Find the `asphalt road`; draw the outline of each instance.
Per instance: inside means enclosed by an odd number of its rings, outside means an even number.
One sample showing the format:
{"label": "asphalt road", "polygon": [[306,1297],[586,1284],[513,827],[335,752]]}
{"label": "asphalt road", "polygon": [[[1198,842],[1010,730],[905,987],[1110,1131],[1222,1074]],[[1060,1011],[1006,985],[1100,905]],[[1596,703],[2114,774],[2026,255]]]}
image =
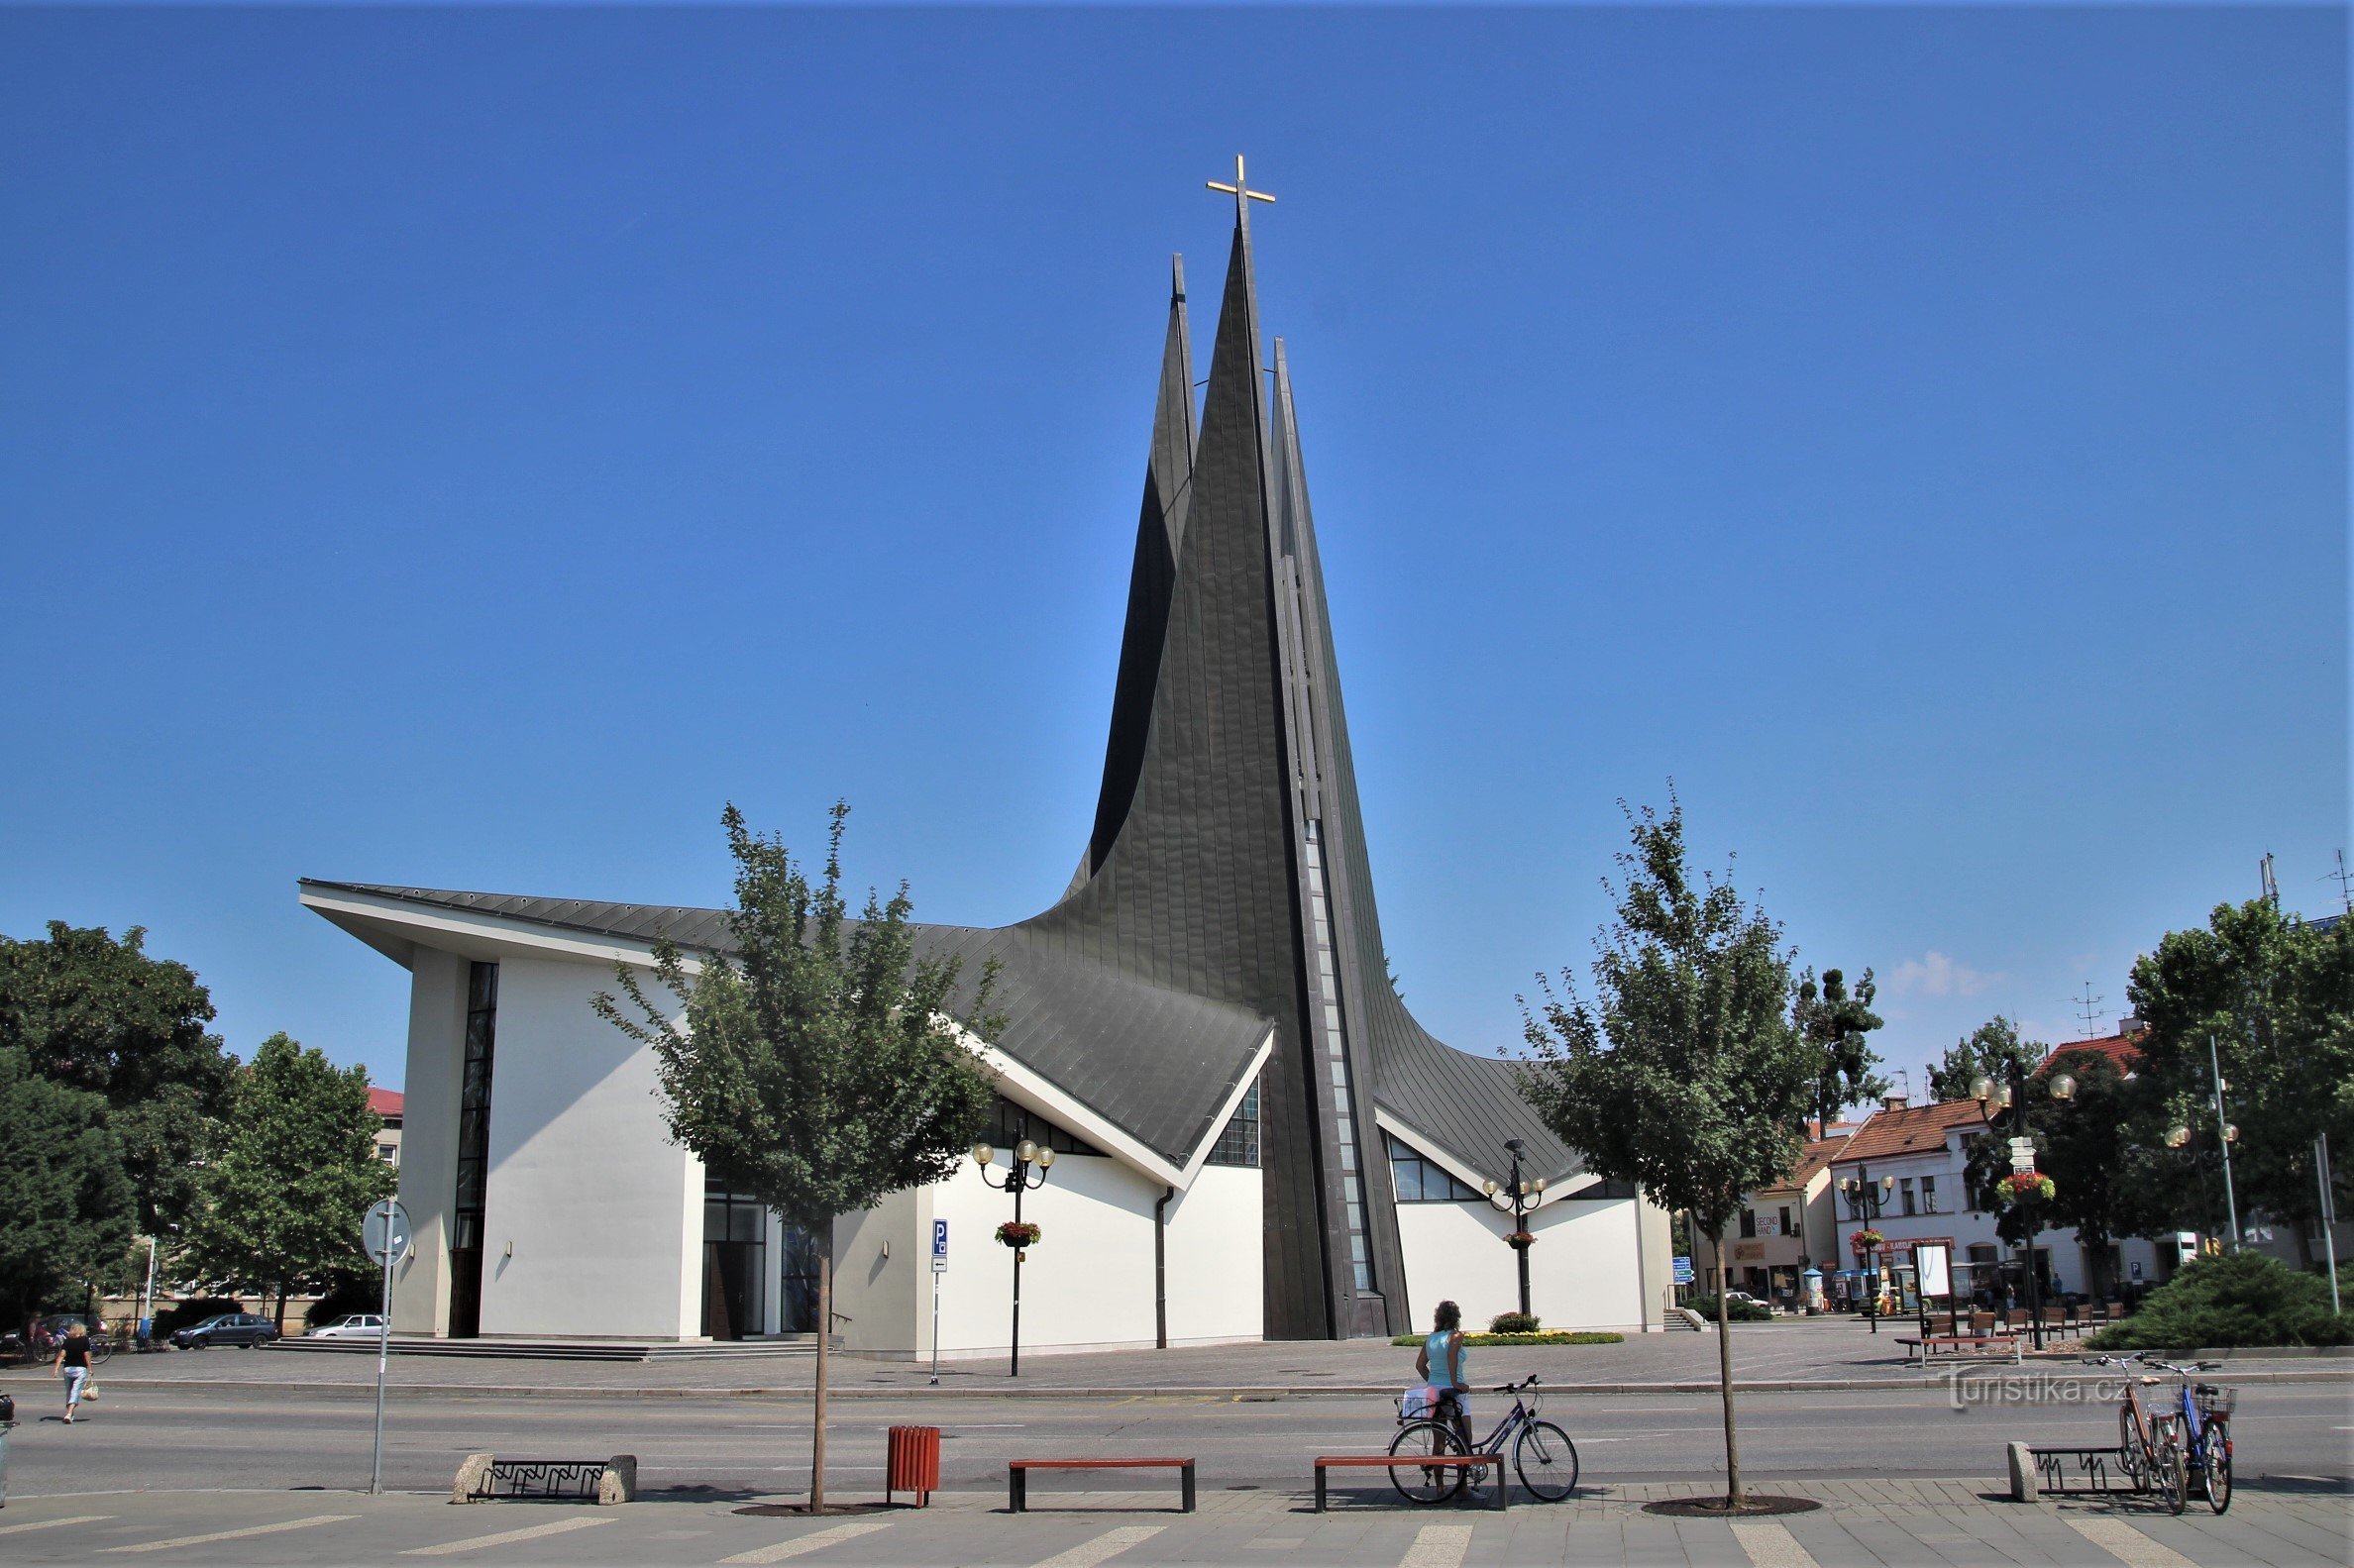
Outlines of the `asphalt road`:
{"label": "asphalt road", "polygon": [[[1196,1454],[1204,1490],[1304,1483],[1314,1453],[1378,1450],[1393,1432],[1389,1402],[1360,1396],[1254,1400],[1150,1398],[866,1400],[835,1407],[829,1471],[838,1492],[879,1493],[885,1427],[900,1422],[942,1426],[944,1485],[959,1489],[1003,1486],[1006,1459],[1023,1455]],[[19,1498],[124,1490],[350,1488],[367,1484],[373,1406],[349,1393],[318,1391],[271,1397],[122,1383],[69,1427],[48,1418],[48,1390],[15,1385],[22,1424],[10,1436],[10,1495]],[[530,1399],[396,1395],[386,1433],[386,1487],[421,1492],[445,1490],[465,1453],[567,1457],[638,1454],[642,1485],[653,1495],[736,1497],[798,1492],[806,1485],[809,1431],[806,1402],[782,1399]],[[2005,1442],[2113,1444],[2115,1419],[2110,1406],[1953,1410],[1938,1389],[1898,1393],[1751,1395],[1741,1403],[1744,1472],[1760,1482],[1775,1476],[2001,1477]],[[1720,1411],[1706,1397],[1553,1397],[1544,1407],[1578,1442],[1586,1481],[1701,1479],[1722,1473]],[[2354,1383],[2261,1385],[2243,1390],[2235,1426],[2239,1475],[2348,1484],[2354,1477]],[[1482,1429],[1500,1412],[1497,1396],[1483,1396],[1476,1412]]]}

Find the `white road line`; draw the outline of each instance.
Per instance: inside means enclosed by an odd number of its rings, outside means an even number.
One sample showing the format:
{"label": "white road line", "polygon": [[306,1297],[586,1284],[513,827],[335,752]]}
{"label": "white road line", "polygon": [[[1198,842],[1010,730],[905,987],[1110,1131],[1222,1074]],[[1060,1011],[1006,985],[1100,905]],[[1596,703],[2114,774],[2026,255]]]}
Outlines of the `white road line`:
{"label": "white road line", "polygon": [[764,1547],[750,1550],[720,1559],[722,1564],[765,1564],[779,1562],[886,1528],[888,1520],[844,1523]]}
{"label": "white road line", "polygon": [[2134,1568],[2196,1568],[2192,1560],[2119,1519],[2102,1517],[2069,1518],[2065,1522],[2092,1543]]}
{"label": "white road line", "polygon": [[1463,1525],[1428,1525],[1422,1527],[1400,1564],[1400,1568],[1459,1568],[1472,1537],[1473,1527]]}
{"label": "white road line", "polygon": [[1737,1540],[1755,1568],[1819,1568],[1819,1564],[1783,1524],[1769,1519],[1737,1519],[1729,1522]]}
{"label": "white road line", "polygon": [[133,1553],[178,1548],[220,1541],[274,1533],[350,1520],[360,1516],[333,1515],[312,1516],[274,1523],[165,1539],[100,1549],[109,1553]]}
{"label": "white road line", "polygon": [[1037,1563],[1032,1568],[1090,1568],[1161,1532],[1163,1525],[1125,1526],[1114,1529]]}
{"label": "white road line", "polygon": [[29,1522],[0,1525],[0,1534],[10,1534],[106,1520],[113,1516],[78,1516]]}
{"label": "white road line", "polygon": [[579,1517],[402,1551],[399,1555],[442,1555],[475,1550],[507,1543],[556,1535],[617,1521],[609,1516],[601,1517]]}

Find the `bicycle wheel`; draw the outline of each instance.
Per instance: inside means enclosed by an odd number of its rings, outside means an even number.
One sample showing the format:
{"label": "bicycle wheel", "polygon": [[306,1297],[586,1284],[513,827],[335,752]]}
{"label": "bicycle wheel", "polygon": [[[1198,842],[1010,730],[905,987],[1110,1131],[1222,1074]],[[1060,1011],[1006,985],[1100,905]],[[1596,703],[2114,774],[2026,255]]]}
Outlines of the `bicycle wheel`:
{"label": "bicycle wheel", "polygon": [[2200,1438],[2200,1463],[2203,1476],[2205,1500],[2213,1513],[2218,1516],[2226,1512],[2230,1503],[2232,1484],[2231,1461],[2227,1426],[2211,1420],[2203,1428]]}
{"label": "bicycle wheel", "polygon": [[1392,1483],[1401,1496],[1418,1505],[1429,1506],[1446,1502],[1463,1486],[1466,1467],[1418,1465],[1411,1462],[1415,1456],[1460,1454],[1465,1451],[1450,1424],[1427,1418],[1407,1423],[1393,1440],[1389,1452],[1401,1460],[1388,1468]]}
{"label": "bicycle wheel", "polygon": [[1569,1496],[1576,1484],[1580,1465],[1573,1443],[1559,1425],[1543,1419],[1528,1422],[1515,1441],[1514,1460],[1522,1485],[1533,1497],[1546,1502],[1559,1501]]}
{"label": "bicycle wheel", "polygon": [[2160,1500],[2172,1514],[2179,1516],[2185,1512],[2188,1502],[2188,1461],[2179,1424],[2173,1421],[2163,1421],[2154,1429],[2152,1463],[2153,1480]]}
{"label": "bicycle wheel", "polygon": [[2147,1472],[2142,1460],[2142,1437],[2134,1418],[2134,1411],[2130,1405],[2122,1405],[2118,1410],[2119,1469],[2136,1491],[2146,1491],[2149,1484]]}
{"label": "bicycle wheel", "polygon": [[112,1338],[102,1339],[93,1338],[89,1344],[88,1353],[93,1366],[102,1365],[112,1357],[117,1347]]}

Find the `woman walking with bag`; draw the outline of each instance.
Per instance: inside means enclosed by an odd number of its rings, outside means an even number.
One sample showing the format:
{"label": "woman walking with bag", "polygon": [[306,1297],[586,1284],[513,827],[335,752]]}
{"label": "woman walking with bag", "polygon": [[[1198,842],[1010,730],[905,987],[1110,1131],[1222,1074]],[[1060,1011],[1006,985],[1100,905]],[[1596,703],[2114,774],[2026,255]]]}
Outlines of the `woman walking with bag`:
{"label": "woman walking with bag", "polygon": [[86,1324],[78,1320],[72,1323],[58,1350],[53,1369],[65,1383],[65,1410],[63,1420],[71,1424],[75,1419],[75,1412],[90,1377],[89,1343]]}

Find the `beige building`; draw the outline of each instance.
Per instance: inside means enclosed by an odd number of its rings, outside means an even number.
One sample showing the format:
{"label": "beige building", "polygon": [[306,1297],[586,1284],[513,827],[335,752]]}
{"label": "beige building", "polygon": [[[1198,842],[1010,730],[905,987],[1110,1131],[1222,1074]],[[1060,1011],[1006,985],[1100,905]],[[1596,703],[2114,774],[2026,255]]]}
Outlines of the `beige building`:
{"label": "beige building", "polygon": [[[1809,1140],[1787,1181],[1747,1195],[1734,1229],[1723,1239],[1724,1252],[1733,1287],[1778,1307],[1802,1307],[1802,1273],[1811,1266],[1829,1271],[1838,1265],[1831,1261],[1837,1237],[1829,1164],[1845,1143],[1844,1135]],[[1715,1259],[1696,1260],[1709,1292],[1716,1289]]]}

